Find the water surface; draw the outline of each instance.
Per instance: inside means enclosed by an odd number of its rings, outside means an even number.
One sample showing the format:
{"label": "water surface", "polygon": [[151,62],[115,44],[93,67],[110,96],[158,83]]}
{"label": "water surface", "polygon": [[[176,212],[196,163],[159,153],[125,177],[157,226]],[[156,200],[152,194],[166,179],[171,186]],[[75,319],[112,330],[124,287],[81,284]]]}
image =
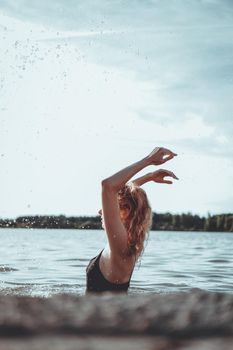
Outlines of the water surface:
{"label": "water surface", "polygon": [[[48,296],[61,293],[69,293],[79,295],[85,294],[85,269],[90,259],[98,254],[105,245],[106,239],[104,230],[86,230],[0,229],[0,238],[1,242],[0,251],[0,294],[4,295],[9,294],[40,296]],[[157,231],[151,233],[141,260],[137,264],[132,277],[129,293],[167,293],[197,289],[212,291],[233,293],[233,255],[232,251],[233,241],[233,233],[225,233],[181,232],[167,232]]]}

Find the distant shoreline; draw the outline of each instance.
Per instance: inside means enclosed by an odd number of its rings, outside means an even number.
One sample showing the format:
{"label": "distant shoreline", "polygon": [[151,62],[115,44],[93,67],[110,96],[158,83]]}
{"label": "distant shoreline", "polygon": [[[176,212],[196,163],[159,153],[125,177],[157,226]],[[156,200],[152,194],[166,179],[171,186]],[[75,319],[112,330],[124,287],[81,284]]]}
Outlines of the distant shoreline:
{"label": "distant shoreline", "polygon": [[[163,214],[153,213],[152,230],[161,231],[193,231],[216,232],[233,232],[233,213],[213,215],[209,215],[206,217],[200,217],[197,215],[192,215],[191,213],[181,214],[175,214],[165,213]],[[39,228],[44,229],[48,228],[57,229],[87,229],[98,230],[102,228],[100,216],[88,216],[66,217],[65,215],[53,216],[43,216],[37,215],[35,216],[21,216],[15,219],[0,219],[0,228],[26,228],[30,229],[35,228]]]}

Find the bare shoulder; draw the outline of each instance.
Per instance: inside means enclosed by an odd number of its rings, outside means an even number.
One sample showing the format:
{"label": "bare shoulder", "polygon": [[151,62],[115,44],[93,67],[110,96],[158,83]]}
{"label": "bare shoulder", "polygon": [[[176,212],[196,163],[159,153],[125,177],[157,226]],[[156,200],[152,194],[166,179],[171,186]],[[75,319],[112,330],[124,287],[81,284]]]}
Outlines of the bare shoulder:
{"label": "bare shoulder", "polygon": [[102,261],[103,265],[114,268],[114,269],[118,268],[124,270],[128,270],[128,267],[132,268],[132,265],[134,265],[137,259],[137,256],[133,254],[130,255],[127,249],[124,250],[120,252],[118,251],[112,250],[107,245],[102,253]]}
{"label": "bare shoulder", "polygon": [[107,249],[103,251],[103,252],[100,259],[100,269],[103,275],[109,282],[116,283],[125,283],[129,281],[131,275],[135,265],[135,257],[131,256],[124,255],[120,255],[113,253],[112,253]]}

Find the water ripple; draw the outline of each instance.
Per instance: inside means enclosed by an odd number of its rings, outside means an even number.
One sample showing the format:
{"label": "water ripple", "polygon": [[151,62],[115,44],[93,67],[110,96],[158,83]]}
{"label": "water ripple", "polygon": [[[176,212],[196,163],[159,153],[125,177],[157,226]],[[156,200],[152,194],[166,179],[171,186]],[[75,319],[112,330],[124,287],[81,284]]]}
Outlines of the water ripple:
{"label": "water ripple", "polygon": [[0,266],[0,273],[3,272],[1,273],[7,272],[18,271],[20,270],[11,267],[5,266]]}
{"label": "water ripple", "polygon": [[225,259],[210,259],[212,260],[208,260],[208,262],[215,263],[230,263],[230,261]]}

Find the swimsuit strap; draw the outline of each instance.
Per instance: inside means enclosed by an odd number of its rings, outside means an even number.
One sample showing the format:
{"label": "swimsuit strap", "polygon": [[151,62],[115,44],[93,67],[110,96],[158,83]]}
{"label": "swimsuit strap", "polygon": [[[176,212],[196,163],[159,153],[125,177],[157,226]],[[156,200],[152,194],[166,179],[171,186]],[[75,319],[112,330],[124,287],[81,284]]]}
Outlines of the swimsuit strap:
{"label": "swimsuit strap", "polygon": [[97,257],[98,261],[99,260],[101,255],[104,250],[103,248]]}

